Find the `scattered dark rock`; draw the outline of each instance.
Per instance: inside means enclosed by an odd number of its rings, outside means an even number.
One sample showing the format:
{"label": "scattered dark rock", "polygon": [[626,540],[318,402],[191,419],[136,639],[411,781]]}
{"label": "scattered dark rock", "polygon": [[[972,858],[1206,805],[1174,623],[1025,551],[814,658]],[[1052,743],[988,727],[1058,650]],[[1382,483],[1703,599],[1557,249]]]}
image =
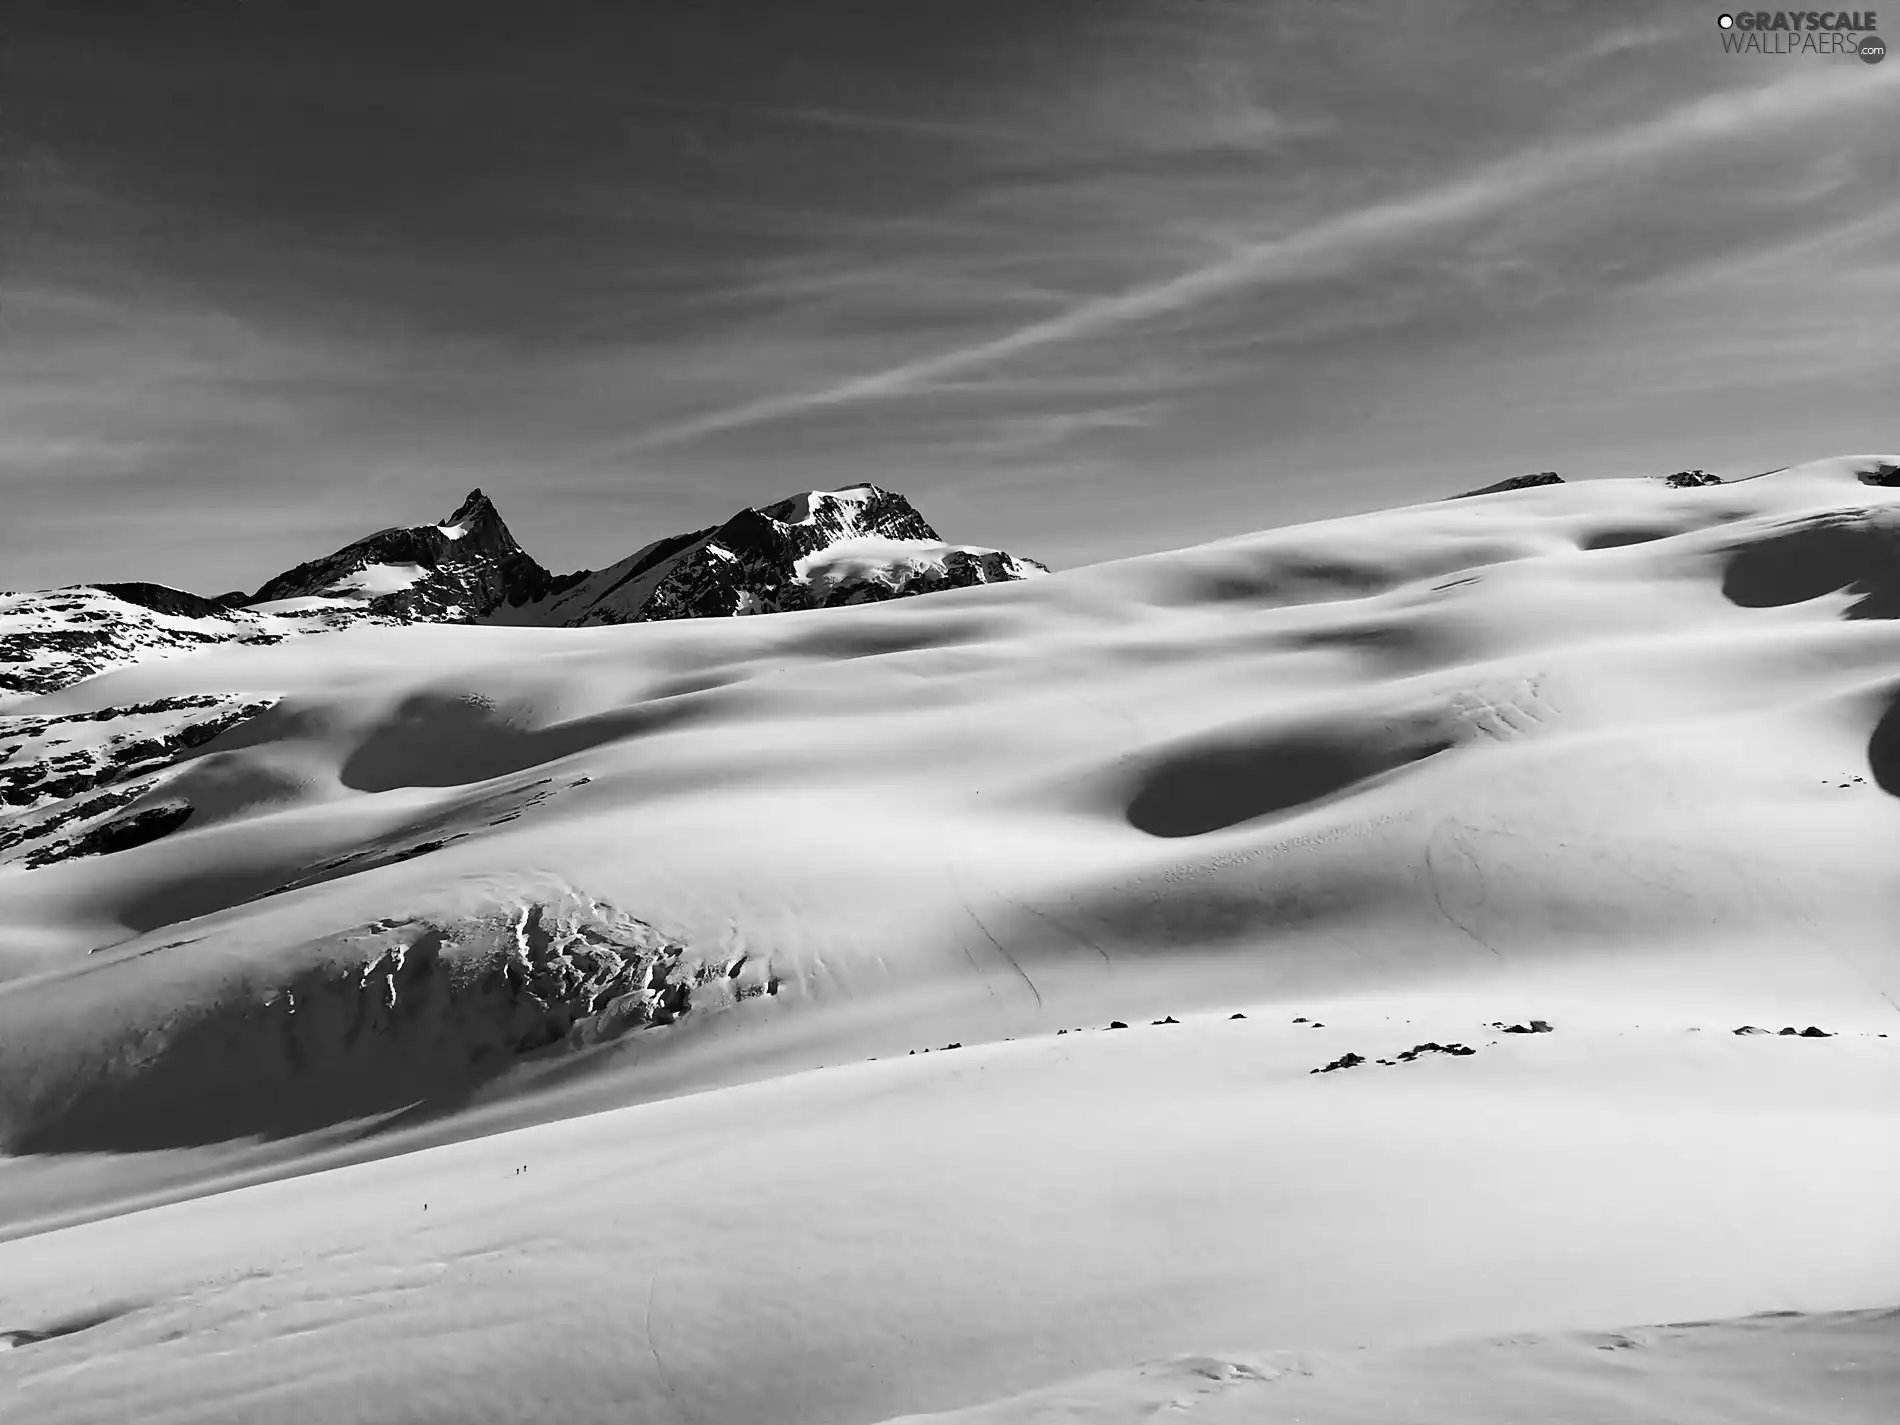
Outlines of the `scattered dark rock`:
{"label": "scattered dark rock", "polygon": [[1709,471],[1698,468],[1676,472],[1665,477],[1664,483],[1671,488],[1688,488],[1718,485],[1723,483],[1721,477]]}
{"label": "scattered dark rock", "polygon": [[[214,695],[194,695],[48,718],[0,718],[0,729],[7,734],[68,746],[59,730],[68,724],[109,722],[120,718],[207,711],[203,720],[183,719],[164,735],[137,737],[122,732],[103,743],[64,752],[41,751],[37,759],[0,764],[0,807],[72,798],[110,784],[124,783],[172,764],[189,752],[272,706],[273,699],[234,704],[230,698]],[[26,744],[20,743],[0,755],[9,755]]]}
{"label": "scattered dark rock", "polygon": [[1309,1070],[1310,1074],[1324,1073],[1358,1066],[1366,1062],[1364,1056],[1350,1052],[1320,1068]]}
{"label": "scattered dark rock", "polygon": [[1783,1036],[1796,1036],[1799,1032],[1791,1026],[1787,1026],[1782,1028],[1778,1033]]}
{"label": "scattered dark rock", "polygon": [[1461,1057],[1475,1054],[1476,1050],[1461,1043],[1442,1044],[1435,1041],[1415,1045],[1412,1049],[1397,1054],[1397,1061],[1409,1063],[1428,1053],[1442,1053]]}
{"label": "scattered dark rock", "polygon": [[1761,1027],[1752,1025],[1744,1025],[1733,1030],[1732,1033],[1736,1035],[1767,1035],[1774,1032]]}
{"label": "scattered dark rock", "polygon": [[1515,1034],[1549,1033],[1553,1031],[1549,1022],[1533,1018],[1528,1024],[1514,1024],[1502,1027],[1504,1033]]}
{"label": "scattered dark rock", "polygon": [[1170,1016],[1166,1018],[1150,1022],[1154,1025],[1172,1025],[1180,1023],[1174,1017]]}
{"label": "scattered dark rock", "polygon": [[1303,1016],[1293,1018],[1292,1022],[1296,1024],[1301,1024],[1309,1022],[1307,1018]]}
{"label": "scattered dark rock", "polygon": [[1244,1020],[1247,1016],[1243,1013],[1237,1012],[1230,1015],[1230,1020]]}
{"label": "scattered dark rock", "polygon": [[1801,1031],[1800,1037],[1817,1038],[1834,1037],[1832,1034],[1815,1026],[1811,1025]]}
{"label": "scattered dark rock", "polygon": [[1900,465],[1885,463],[1881,463],[1871,470],[1861,472],[1858,477],[1861,483],[1873,486],[1891,487],[1900,485]]}
{"label": "scattered dark rock", "polygon": [[1125,1029],[1129,1026],[1124,1022],[1116,1020],[1111,1022],[1108,1028],[1112,1030],[1121,1029]]}
{"label": "scattered dark rock", "polygon": [[963,1047],[960,1041],[942,1046],[944,1051],[958,1049]]}

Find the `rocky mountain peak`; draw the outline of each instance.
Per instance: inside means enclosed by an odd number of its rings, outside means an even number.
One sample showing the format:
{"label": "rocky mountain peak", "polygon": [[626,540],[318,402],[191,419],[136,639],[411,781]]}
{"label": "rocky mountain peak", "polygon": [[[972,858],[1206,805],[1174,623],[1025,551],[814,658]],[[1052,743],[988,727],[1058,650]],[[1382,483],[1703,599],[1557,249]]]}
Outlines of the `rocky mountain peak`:
{"label": "rocky mountain peak", "polygon": [[552,577],[520,547],[492,502],[478,487],[440,524],[389,528],[365,537],[319,559],[303,563],[265,583],[248,602],[255,605],[307,598],[360,604],[370,612],[398,617],[458,621],[481,618],[505,601],[532,598],[547,587]]}

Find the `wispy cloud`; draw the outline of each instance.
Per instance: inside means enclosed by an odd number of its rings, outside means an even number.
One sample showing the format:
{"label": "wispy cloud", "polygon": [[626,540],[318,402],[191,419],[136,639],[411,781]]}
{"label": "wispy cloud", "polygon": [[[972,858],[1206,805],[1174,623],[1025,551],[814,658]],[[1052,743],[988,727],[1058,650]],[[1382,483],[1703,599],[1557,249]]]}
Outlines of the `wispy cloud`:
{"label": "wispy cloud", "polygon": [[1002,334],[813,389],[765,396],[648,429],[617,445],[625,451],[653,450],[825,409],[920,393],[941,382],[1058,345],[1084,341],[1121,328],[1196,307],[1247,288],[1340,274],[1372,255],[1420,237],[1521,207],[1563,190],[1770,128],[1804,124],[1892,102],[1900,75],[1856,76],[1846,84],[1838,71],[1825,69],[1763,86],[1708,95],[1611,132],[1538,145],[1422,190],[1331,217],[1290,234],[1241,246],[1216,261],[1111,295],[1093,298]]}

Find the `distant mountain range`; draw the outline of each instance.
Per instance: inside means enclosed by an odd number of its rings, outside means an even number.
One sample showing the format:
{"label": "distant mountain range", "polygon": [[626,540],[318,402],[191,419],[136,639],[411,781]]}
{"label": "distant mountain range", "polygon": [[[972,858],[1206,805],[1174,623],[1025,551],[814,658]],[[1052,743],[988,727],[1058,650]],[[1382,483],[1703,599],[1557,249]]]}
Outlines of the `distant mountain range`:
{"label": "distant mountain range", "polygon": [[997,550],[948,544],[903,497],[867,483],[833,491],[812,491],[760,508],[742,510],[722,524],[657,540],[608,568],[553,575],[519,545],[491,500],[477,488],[441,523],[381,530],[269,579],[252,594],[237,591],[209,598],[151,583],[107,583],[0,596],[0,697],[50,692],[114,667],[169,650],[223,642],[272,643],[292,634],[373,622],[446,622],[568,627],[757,614],[870,602],[1047,574],[1046,565]]}

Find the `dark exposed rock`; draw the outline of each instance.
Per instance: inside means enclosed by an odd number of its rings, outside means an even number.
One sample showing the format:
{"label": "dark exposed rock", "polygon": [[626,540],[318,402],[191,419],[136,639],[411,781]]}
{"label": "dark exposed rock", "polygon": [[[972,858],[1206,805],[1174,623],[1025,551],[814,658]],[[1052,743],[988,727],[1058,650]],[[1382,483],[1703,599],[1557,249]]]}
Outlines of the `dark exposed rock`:
{"label": "dark exposed rock", "polygon": [[1468,498],[1563,483],[1562,479],[1554,470],[1511,477],[1487,486],[1453,495],[1450,499]]}
{"label": "dark exposed rock", "polygon": [[38,850],[26,856],[25,863],[30,867],[39,867],[57,861],[92,855],[104,855],[134,848],[160,839],[184,824],[193,813],[190,804],[180,802],[147,808],[94,829],[70,841]]}
{"label": "dark exposed rock", "polygon": [[1882,462],[1871,469],[1860,472],[1858,477],[1861,482],[1870,486],[1889,487],[1900,486],[1900,465]]}
{"label": "dark exposed rock", "polygon": [[[0,808],[82,796],[96,788],[124,782],[174,764],[182,754],[202,746],[274,705],[274,699],[240,700],[218,695],[195,695],[48,718],[0,717]],[[116,734],[101,742],[92,740],[63,753],[54,749],[67,746],[67,733],[76,724],[109,722],[132,717],[152,726],[150,735]],[[7,738],[24,739],[8,748]]]}
{"label": "dark exposed rock", "polygon": [[1398,1062],[1412,1062],[1426,1053],[1441,1053],[1459,1057],[1475,1055],[1476,1050],[1461,1043],[1442,1044],[1434,1041],[1419,1044],[1408,1050],[1400,1053],[1396,1056]]}
{"label": "dark exposed rock", "polygon": [[1770,1035],[1773,1031],[1755,1025],[1744,1025],[1733,1030],[1732,1033],[1739,1036],[1746,1035]]}
{"label": "dark exposed rock", "polygon": [[[440,524],[384,529],[269,579],[253,595],[225,594],[212,599],[150,583],[109,583],[20,595],[0,595],[0,608],[16,631],[0,635],[0,695],[48,693],[139,659],[214,643],[265,643],[370,621],[495,622],[547,626],[576,626],[787,611],[878,601],[1047,573],[1043,565],[995,550],[947,545],[903,497],[867,484],[829,492],[812,492],[738,514],[720,525],[662,538],[615,566],[554,576],[524,551],[479,488]],[[840,545],[851,545],[847,557],[827,558]]]}
{"label": "dark exposed rock", "polygon": [[1108,1028],[1112,1030],[1126,1029],[1129,1026],[1124,1022],[1117,1020],[1111,1022]]}
{"label": "dark exposed rock", "polygon": [[1538,1019],[1533,1019],[1527,1024],[1514,1024],[1502,1027],[1504,1033],[1513,1034],[1528,1034],[1553,1032],[1549,1022]]}
{"label": "dark exposed rock", "polygon": [[[563,587],[527,607],[499,612],[498,621],[581,626],[792,611],[890,599],[951,588],[1023,578],[1044,571],[1041,565],[996,551],[950,547],[903,497],[869,484],[809,493],[758,508],[743,510],[721,525],[661,540],[609,569],[567,577]],[[889,562],[814,573],[802,563],[839,545],[867,539],[885,541]]]}
{"label": "dark exposed rock", "polygon": [[1801,1031],[1800,1037],[1817,1038],[1834,1037],[1832,1034],[1815,1026],[1811,1025]]}
{"label": "dark exposed rock", "polygon": [[1324,1073],[1358,1066],[1367,1062],[1364,1056],[1350,1052],[1320,1068],[1309,1070],[1310,1074]]}
{"label": "dark exposed rock", "polygon": [[126,602],[158,612],[192,618],[230,618],[233,609],[246,602],[241,592],[208,599],[183,591],[152,583],[132,582],[128,583],[103,583],[90,586]]}
{"label": "dark exposed rock", "polygon": [[1719,485],[1723,483],[1721,477],[1709,471],[1701,469],[1694,469],[1676,472],[1664,477],[1664,483],[1671,488],[1692,488]]}
{"label": "dark exposed rock", "polygon": [[[50,840],[71,824],[98,820],[136,800],[150,790],[150,784],[143,783],[99,793],[81,800],[61,804],[46,814],[0,824],[0,858],[31,842],[43,844],[31,847],[30,855],[46,855],[67,842]],[[47,859],[61,859],[55,853]]]}
{"label": "dark exposed rock", "polygon": [[1243,1013],[1237,1012],[1230,1015],[1230,1020],[1243,1020],[1248,1017]]}
{"label": "dark exposed rock", "polygon": [[347,589],[353,577],[374,566],[416,567],[421,573],[409,587],[365,598],[363,607],[371,613],[408,619],[467,621],[482,618],[504,603],[518,603],[544,596],[557,581],[519,546],[491,501],[477,488],[441,524],[381,530],[319,559],[296,566],[263,584],[247,603],[256,604],[303,597],[335,596]]}
{"label": "dark exposed rock", "polygon": [[1152,1025],[1174,1025],[1180,1022],[1170,1015],[1162,1019],[1153,1021]]}

